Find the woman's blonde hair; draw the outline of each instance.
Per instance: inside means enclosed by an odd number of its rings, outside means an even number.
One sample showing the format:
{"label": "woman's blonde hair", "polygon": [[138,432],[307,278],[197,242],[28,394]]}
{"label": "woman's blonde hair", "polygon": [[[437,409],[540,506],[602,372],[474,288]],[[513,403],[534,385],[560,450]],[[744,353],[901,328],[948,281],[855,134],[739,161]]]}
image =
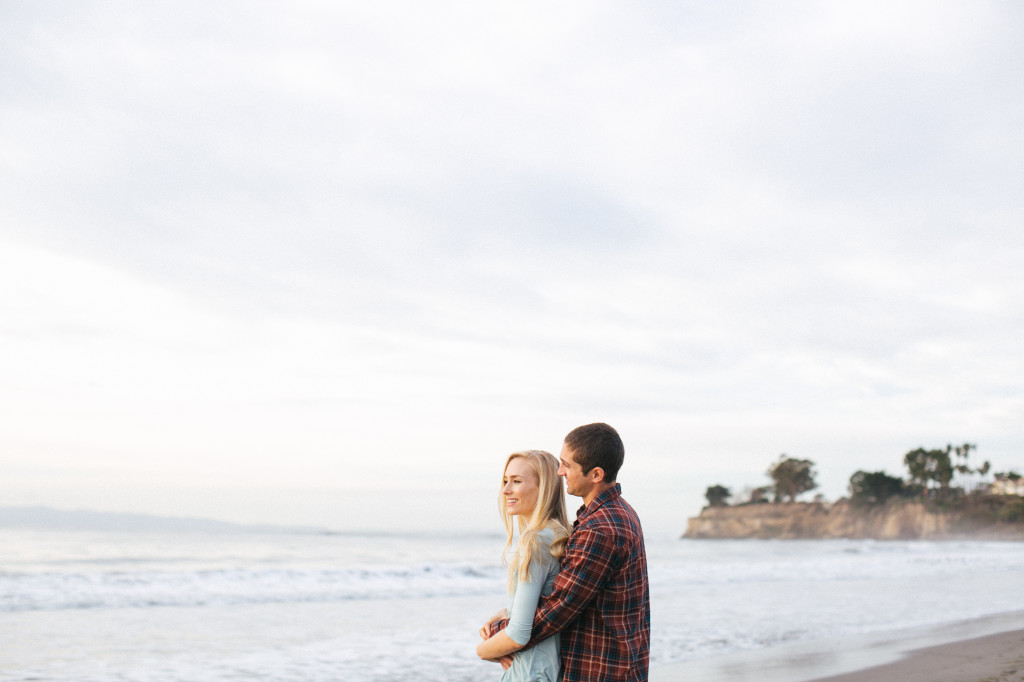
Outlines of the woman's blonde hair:
{"label": "woman's blonde hair", "polygon": [[503,554],[509,569],[509,590],[513,587],[519,576],[526,580],[530,579],[529,570],[531,561],[540,544],[537,534],[546,528],[551,528],[554,534],[549,553],[557,559],[561,558],[569,534],[564,495],[558,474],[559,462],[552,454],[541,450],[529,450],[512,453],[508,458],[503,469],[503,489],[505,473],[513,459],[522,457],[538,478],[538,498],[533,513],[527,518],[519,514],[518,527],[520,538],[518,546],[509,560],[509,553],[514,539],[515,529],[512,515],[508,513],[501,491],[498,497],[500,513],[507,532],[507,540]]}

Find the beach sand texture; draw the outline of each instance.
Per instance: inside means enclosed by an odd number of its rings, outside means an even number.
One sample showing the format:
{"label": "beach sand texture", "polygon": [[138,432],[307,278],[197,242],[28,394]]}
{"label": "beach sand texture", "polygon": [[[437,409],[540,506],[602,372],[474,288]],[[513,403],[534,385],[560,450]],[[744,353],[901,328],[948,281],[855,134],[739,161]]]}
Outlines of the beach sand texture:
{"label": "beach sand texture", "polygon": [[930,627],[790,643],[774,647],[656,667],[651,670],[651,682],[681,682],[686,679],[704,682],[1024,682],[1024,612],[1010,612],[992,616]]}
{"label": "beach sand texture", "polygon": [[836,676],[818,678],[812,682],[1024,682],[1024,630],[1013,631],[914,650],[896,662]]}

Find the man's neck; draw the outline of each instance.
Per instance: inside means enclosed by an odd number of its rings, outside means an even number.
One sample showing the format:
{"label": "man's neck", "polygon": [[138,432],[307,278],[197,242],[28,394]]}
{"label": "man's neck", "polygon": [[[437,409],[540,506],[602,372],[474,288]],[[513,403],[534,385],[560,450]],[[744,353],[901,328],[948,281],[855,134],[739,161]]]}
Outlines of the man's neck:
{"label": "man's neck", "polygon": [[589,506],[593,500],[606,490],[615,486],[615,481],[610,483],[601,483],[596,485],[583,499],[584,506]]}

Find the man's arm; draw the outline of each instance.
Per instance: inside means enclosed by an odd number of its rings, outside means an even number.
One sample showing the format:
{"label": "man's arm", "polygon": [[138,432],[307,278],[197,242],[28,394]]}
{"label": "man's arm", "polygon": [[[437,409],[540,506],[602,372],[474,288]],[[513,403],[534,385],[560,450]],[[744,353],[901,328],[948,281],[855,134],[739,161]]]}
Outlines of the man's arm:
{"label": "man's arm", "polygon": [[[574,621],[579,615],[598,595],[611,578],[620,563],[614,539],[606,533],[584,527],[576,530],[571,536],[561,563],[561,570],[555,579],[552,595],[542,598],[535,617],[530,640],[523,648],[529,648],[538,642],[559,632]],[[494,634],[507,625],[507,620],[498,620],[491,624],[490,633]]]}

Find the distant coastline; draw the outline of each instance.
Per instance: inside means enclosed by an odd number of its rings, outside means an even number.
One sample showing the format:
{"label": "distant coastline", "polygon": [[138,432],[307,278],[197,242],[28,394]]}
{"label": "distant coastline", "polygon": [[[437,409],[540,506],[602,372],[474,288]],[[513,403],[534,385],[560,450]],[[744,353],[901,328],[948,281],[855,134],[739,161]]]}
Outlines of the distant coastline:
{"label": "distant coastline", "polygon": [[42,506],[13,506],[0,508],[0,528],[66,530],[118,531],[135,532],[185,532],[232,533],[243,532],[323,534],[332,532],[325,528],[302,526],[281,526],[269,524],[241,524],[204,518],[186,517],[168,517],[147,514],[82,510],[63,510]]}
{"label": "distant coastline", "polygon": [[946,539],[1005,540],[1024,541],[1024,523],[999,521],[978,516],[965,509],[945,509],[919,501],[896,499],[882,505],[860,507],[844,499],[831,504],[819,502],[805,503],[801,502],[705,507],[698,516],[689,519],[683,539],[859,539],[897,540],[918,539],[937,540]]}

